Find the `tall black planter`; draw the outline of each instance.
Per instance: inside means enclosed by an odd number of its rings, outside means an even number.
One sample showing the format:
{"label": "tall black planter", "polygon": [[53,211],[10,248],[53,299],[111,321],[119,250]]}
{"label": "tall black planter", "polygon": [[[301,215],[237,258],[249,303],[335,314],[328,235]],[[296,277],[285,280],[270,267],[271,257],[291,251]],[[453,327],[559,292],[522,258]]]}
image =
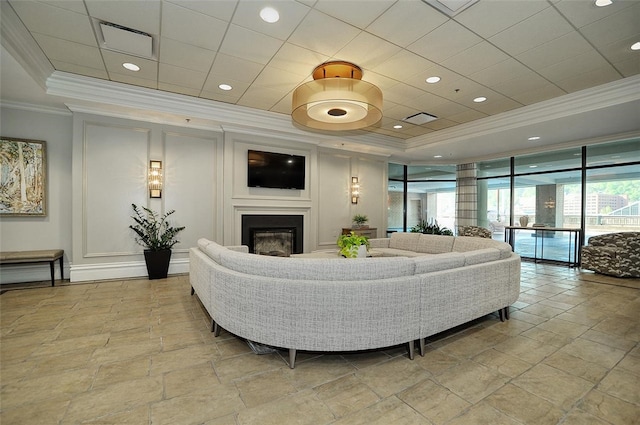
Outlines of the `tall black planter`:
{"label": "tall black planter", "polygon": [[145,250],[144,253],[149,280],[158,279],[162,279],[167,278],[171,255],[171,249],[157,251]]}

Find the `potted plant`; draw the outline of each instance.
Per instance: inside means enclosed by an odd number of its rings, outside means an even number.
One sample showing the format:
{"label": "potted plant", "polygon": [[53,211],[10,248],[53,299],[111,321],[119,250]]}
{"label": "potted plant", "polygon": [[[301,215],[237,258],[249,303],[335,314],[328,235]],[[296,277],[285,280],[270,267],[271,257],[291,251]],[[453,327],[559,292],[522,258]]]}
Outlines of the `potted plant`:
{"label": "potted plant", "polygon": [[145,207],[139,207],[132,203],[132,207],[135,214],[132,218],[136,224],[128,226],[137,234],[135,239],[137,243],[145,248],[144,253],[149,279],[161,279],[167,277],[171,254],[171,248],[180,241],[175,238],[179,232],[185,229],[185,226],[177,227],[170,226],[167,219],[176,210],[171,210],[160,216],[159,214]]}
{"label": "potted plant", "polygon": [[352,231],[348,234],[340,235],[337,241],[337,244],[340,249],[340,254],[347,258],[366,257],[369,244],[368,238],[364,236],[360,236]]}
{"label": "potted plant", "polygon": [[411,228],[411,232],[417,233],[453,236],[453,231],[445,227],[440,227],[435,219],[431,219],[429,222],[422,220],[416,225]]}
{"label": "potted plant", "polygon": [[369,219],[366,215],[362,214],[355,214],[352,219],[352,220],[354,224],[354,228],[365,228],[365,223],[367,223]]}

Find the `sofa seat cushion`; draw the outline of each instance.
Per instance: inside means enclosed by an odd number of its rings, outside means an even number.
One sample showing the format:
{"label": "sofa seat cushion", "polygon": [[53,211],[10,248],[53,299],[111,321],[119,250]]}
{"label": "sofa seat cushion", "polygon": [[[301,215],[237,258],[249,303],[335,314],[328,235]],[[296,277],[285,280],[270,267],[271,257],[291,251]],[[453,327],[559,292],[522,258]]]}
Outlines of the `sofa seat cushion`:
{"label": "sofa seat cushion", "polygon": [[453,251],[452,247],[454,243],[455,238],[453,236],[439,235],[425,234],[421,234],[418,242],[417,249],[418,252],[432,254],[439,254]]}
{"label": "sofa seat cushion", "polygon": [[421,233],[413,233],[397,232],[392,234],[391,235],[389,244],[389,248],[399,249],[403,250],[412,251],[417,251],[418,240],[419,240]]}
{"label": "sofa seat cushion", "polygon": [[309,258],[275,257],[242,253],[224,249],[220,256],[220,265],[235,271],[260,276],[294,280],[322,280],[329,281],[374,280],[414,275],[415,266],[414,261],[408,258],[400,257],[365,258],[354,258],[350,259],[342,258],[329,259]]}
{"label": "sofa seat cushion", "polygon": [[461,267],[465,266],[465,257],[464,253],[452,252],[437,254],[423,254],[420,258],[416,258],[415,261],[416,266],[415,273],[418,274],[427,273],[450,269]]}

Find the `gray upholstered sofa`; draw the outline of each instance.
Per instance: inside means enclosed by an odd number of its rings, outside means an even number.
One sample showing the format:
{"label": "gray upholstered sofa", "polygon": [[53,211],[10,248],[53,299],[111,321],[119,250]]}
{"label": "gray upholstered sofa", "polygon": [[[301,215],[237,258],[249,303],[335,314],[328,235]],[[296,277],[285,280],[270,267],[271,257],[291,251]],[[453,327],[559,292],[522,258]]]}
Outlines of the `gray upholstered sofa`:
{"label": "gray upholstered sofa", "polygon": [[618,277],[640,277],[640,232],[620,232],[600,235],[590,237],[588,241],[588,245],[582,248],[581,259],[581,267],[595,272]]}
{"label": "gray upholstered sofa", "polygon": [[[217,333],[221,327],[236,335],[261,344],[288,349],[290,367],[294,367],[297,350],[330,352],[374,349],[409,343],[409,357],[413,358],[415,341],[420,340],[421,354],[424,354],[424,338],[493,312],[500,311],[501,319],[508,318],[507,307],[519,297],[520,271],[520,257],[512,252],[509,245],[487,239],[451,237],[450,250],[444,251],[444,241],[432,235],[423,235],[422,248],[426,248],[432,242],[440,254],[422,252],[411,258],[404,253],[387,251],[383,258],[294,258],[262,256],[246,253],[246,247],[225,247],[205,239],[198,240],[198,246],[190,249],[190,278],[192,293],[196,293],[212,319],[212,329]],[[407,234],[394,234],[393,241],[400,242]],[[372,245],[384,245],[384,240],[371,239]]]}

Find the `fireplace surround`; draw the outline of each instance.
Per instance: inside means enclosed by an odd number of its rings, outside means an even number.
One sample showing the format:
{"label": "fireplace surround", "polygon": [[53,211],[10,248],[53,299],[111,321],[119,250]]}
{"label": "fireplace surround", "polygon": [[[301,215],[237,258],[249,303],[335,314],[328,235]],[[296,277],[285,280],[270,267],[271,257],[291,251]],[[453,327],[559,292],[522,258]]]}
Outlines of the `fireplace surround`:
{"label": "fireplace surround", "polygon": [[303,215],[274,215],[252,214],[242,214],[242,231],[241,240],[243,245],[248,245],[250,253],[279,256],[287,256],[291,254],[299,254],[303,252]]}

